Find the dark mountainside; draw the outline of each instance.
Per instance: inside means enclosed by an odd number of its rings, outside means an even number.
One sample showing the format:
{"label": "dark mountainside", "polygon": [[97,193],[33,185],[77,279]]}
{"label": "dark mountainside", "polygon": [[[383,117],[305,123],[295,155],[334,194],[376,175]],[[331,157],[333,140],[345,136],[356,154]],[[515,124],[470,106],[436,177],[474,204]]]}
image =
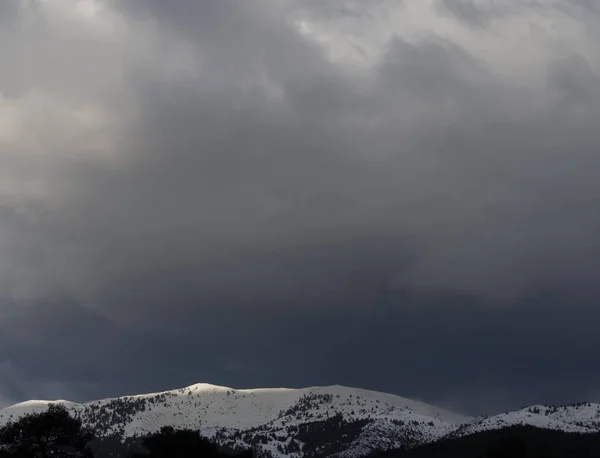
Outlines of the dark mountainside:
{"label": "dark mountainside", "polygon": [[408,450],[402,449],[373,454],[370,458],[600,458],[600,433],[588,434],[568,433],[526,426],[515,426],[493,431],[486,431],[459,438],[445,439],[429,444],[422,445]]}

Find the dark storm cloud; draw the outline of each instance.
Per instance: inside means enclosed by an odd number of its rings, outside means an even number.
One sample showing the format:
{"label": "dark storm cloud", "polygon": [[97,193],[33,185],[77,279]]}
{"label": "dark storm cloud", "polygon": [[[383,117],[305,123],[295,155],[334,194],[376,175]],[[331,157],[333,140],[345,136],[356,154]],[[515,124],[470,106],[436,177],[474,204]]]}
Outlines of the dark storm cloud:
{"label": "dark storm cloud", "polygon": [[[5,139],[0,146],[0,299],[2,306],[3,398],[60,397],[85,398],[168,388],[201,380],[238,386],[338,383],[384,389],[477,412],[542,400],[535,393],[546,394],[550,401],[590,396],[600,377],[588,363],[599,343],[590,324],[596,315],[600,261],[598,194],[600,79],[594,55],[598,17],[558,2],[534,8],[510,2],[510,15],[497,12],[487,2],[434,3],[425,14],[409,1],[400,6],[425,28],[444,19],[440,7],[479,28],[448,20],[438,34],[416,39],[398,34],[378,43],[379,29],[364,29],[364,36],[347,36],[352,24],[379,20],[376,6],[368,11],[356,3],[143,1],[129,0],[117,3],[88,2],[74,13],[53,2],[13,14],[14,30],[32,55],[55,55],[60,64],[47,69],[36,61],[0,76],[0,131]],[[535,35],[518,49],[531,59],[507,58],[493,32],[504,39],[511,23],[532,22]],[[0,55],[4,62],[22,65],[22,50],[1,40]],[[360,62],[334,57],[351,42]],[[551,32],[536,8],[564,26]],[[369,45],[382,52],[379,58],[369,57]]]}
{"label": "dark storm cloud", "polygon": [[80,339],[76,339],[71,328],[46,317],[44,325],[35,328],[38,336],[33,343],[15,339],[4,351],[19,356],[15,361],[2,365],[3,389],[6,399],[15,400],[31,397],[65,397],[80,400],[104,396],[161,390],[168,386],[182,386],[206,379],[236,387],[285,386],[305,386],[317,383],[333,384],[342,379],[347,384],[400,393],[468,412],[495,412],[536,402],[577,402],[589,398],[597,391],[600,375],[594,363],[599,340],[597,330],[598,310],[590,307],[573,314],[561,307],[530,306],[508,311],[480,311],[465,297],[450,301],[443,295],[444,306],[430,311],[440,303],[439,298],[421,298],[418,302],[431,308],[406,310],[395,308],[340,314],[324,313],[318,318],[301,312],[264,314],[244,310],[234,315],[216,312],[198,322],[196,330],[174,334],[116,333],[108,323],[82,315],[81,310],[68,312],[77,324]]}

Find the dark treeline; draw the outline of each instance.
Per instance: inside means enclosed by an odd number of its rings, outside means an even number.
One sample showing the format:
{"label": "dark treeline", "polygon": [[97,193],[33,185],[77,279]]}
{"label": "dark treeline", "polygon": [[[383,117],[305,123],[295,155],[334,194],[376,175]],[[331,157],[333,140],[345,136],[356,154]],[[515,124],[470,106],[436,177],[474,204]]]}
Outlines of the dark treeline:
{"label": "dark treeline", "polygon": [[[95,458],[95,445],[107,444],[94,436],[94,432],[84,427],[80,419],[72,417],[64,407],[52,404],[47,411],[27,415],[0,428],[0,458]],[[189,430],[176,430],[171,427],[164,427],[157,433],[131,441],[129,450],[114,456],[133,458],[232,458],[233,454],[226,453],[195,431]],[[253,458],[250,450],[234,454],[238,458]],[[102,452],[98,455],[106,455]]]}
{"label": "dark treeline", "polygon": [[536,428],[531,426],[514,426],[498,430],[482,432],[459,438],[442,440],[407,450],[395,450],[375,454],[370,458],[600,458],[600,433],[580,434]]}

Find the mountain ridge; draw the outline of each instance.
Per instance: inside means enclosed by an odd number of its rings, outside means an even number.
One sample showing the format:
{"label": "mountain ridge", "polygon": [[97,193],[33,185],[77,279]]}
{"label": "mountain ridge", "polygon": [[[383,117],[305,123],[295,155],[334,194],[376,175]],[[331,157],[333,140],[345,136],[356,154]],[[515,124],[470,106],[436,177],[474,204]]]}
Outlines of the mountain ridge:
{"label": "mountain ridge", "polygon": [[437,441],[443,438],[462,437],[484,431],[519,425],[581,433],[600,431],[600,405],[592,403],[562,406],[533,405],[520,410],[482,418],[467,417],[433,405],[392,394],[339,385],[309,387],[300,389],[278,388],[238,389],[206,383],[198,383],[180,389],[103,399],[81,403],[62,400],[54,401],[34,400],[16,404],[0,410],[0,426],[27,414],[42,411],[52,404],[63,404],[72,415],[80,417],[85,425],[95,430],[100,439],[116,438],[123,442],[158,431],[162,426],[193,429],[222,446],[231,449],[253,448],[258,456],[284,458],[337,456],[351,458],[401,447],[411,447]]}

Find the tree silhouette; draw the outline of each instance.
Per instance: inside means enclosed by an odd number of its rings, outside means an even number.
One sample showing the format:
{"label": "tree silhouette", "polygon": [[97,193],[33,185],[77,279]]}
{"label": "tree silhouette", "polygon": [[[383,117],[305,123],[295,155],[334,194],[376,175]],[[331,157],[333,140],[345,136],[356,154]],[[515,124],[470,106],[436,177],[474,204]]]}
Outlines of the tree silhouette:
{"label": "tree silhouette", "polygon": [[89,458],[93,456],[87,445],[92,438],[91,432],[83,427],[80,419],[71,417],[69,413],[62,405],[50,405],[48,410],[38,413],[26,415],[15,422],[11,422],[0,428],[0,458]]}
{"label": "tree silhouette", "polygon": [[[228,457],[231,458],[231,455],[220,452],[215,444],[200,436],[199,432],[185,429],[177,430],[170,426],[165,426],[159,432],[146,437],[142,442],[141,450],[132,452],[131,457],[136,458],[218,458]],[[246,452],[236,456],[240,458],[252,458],[252,452]]]}
{"label": "tree silhouette", "polygon": [[527,449],[524,440],[510,437],[508,438],[504,438],[491,446],[487,453],[487,458],[524,458],[527,454]]}

